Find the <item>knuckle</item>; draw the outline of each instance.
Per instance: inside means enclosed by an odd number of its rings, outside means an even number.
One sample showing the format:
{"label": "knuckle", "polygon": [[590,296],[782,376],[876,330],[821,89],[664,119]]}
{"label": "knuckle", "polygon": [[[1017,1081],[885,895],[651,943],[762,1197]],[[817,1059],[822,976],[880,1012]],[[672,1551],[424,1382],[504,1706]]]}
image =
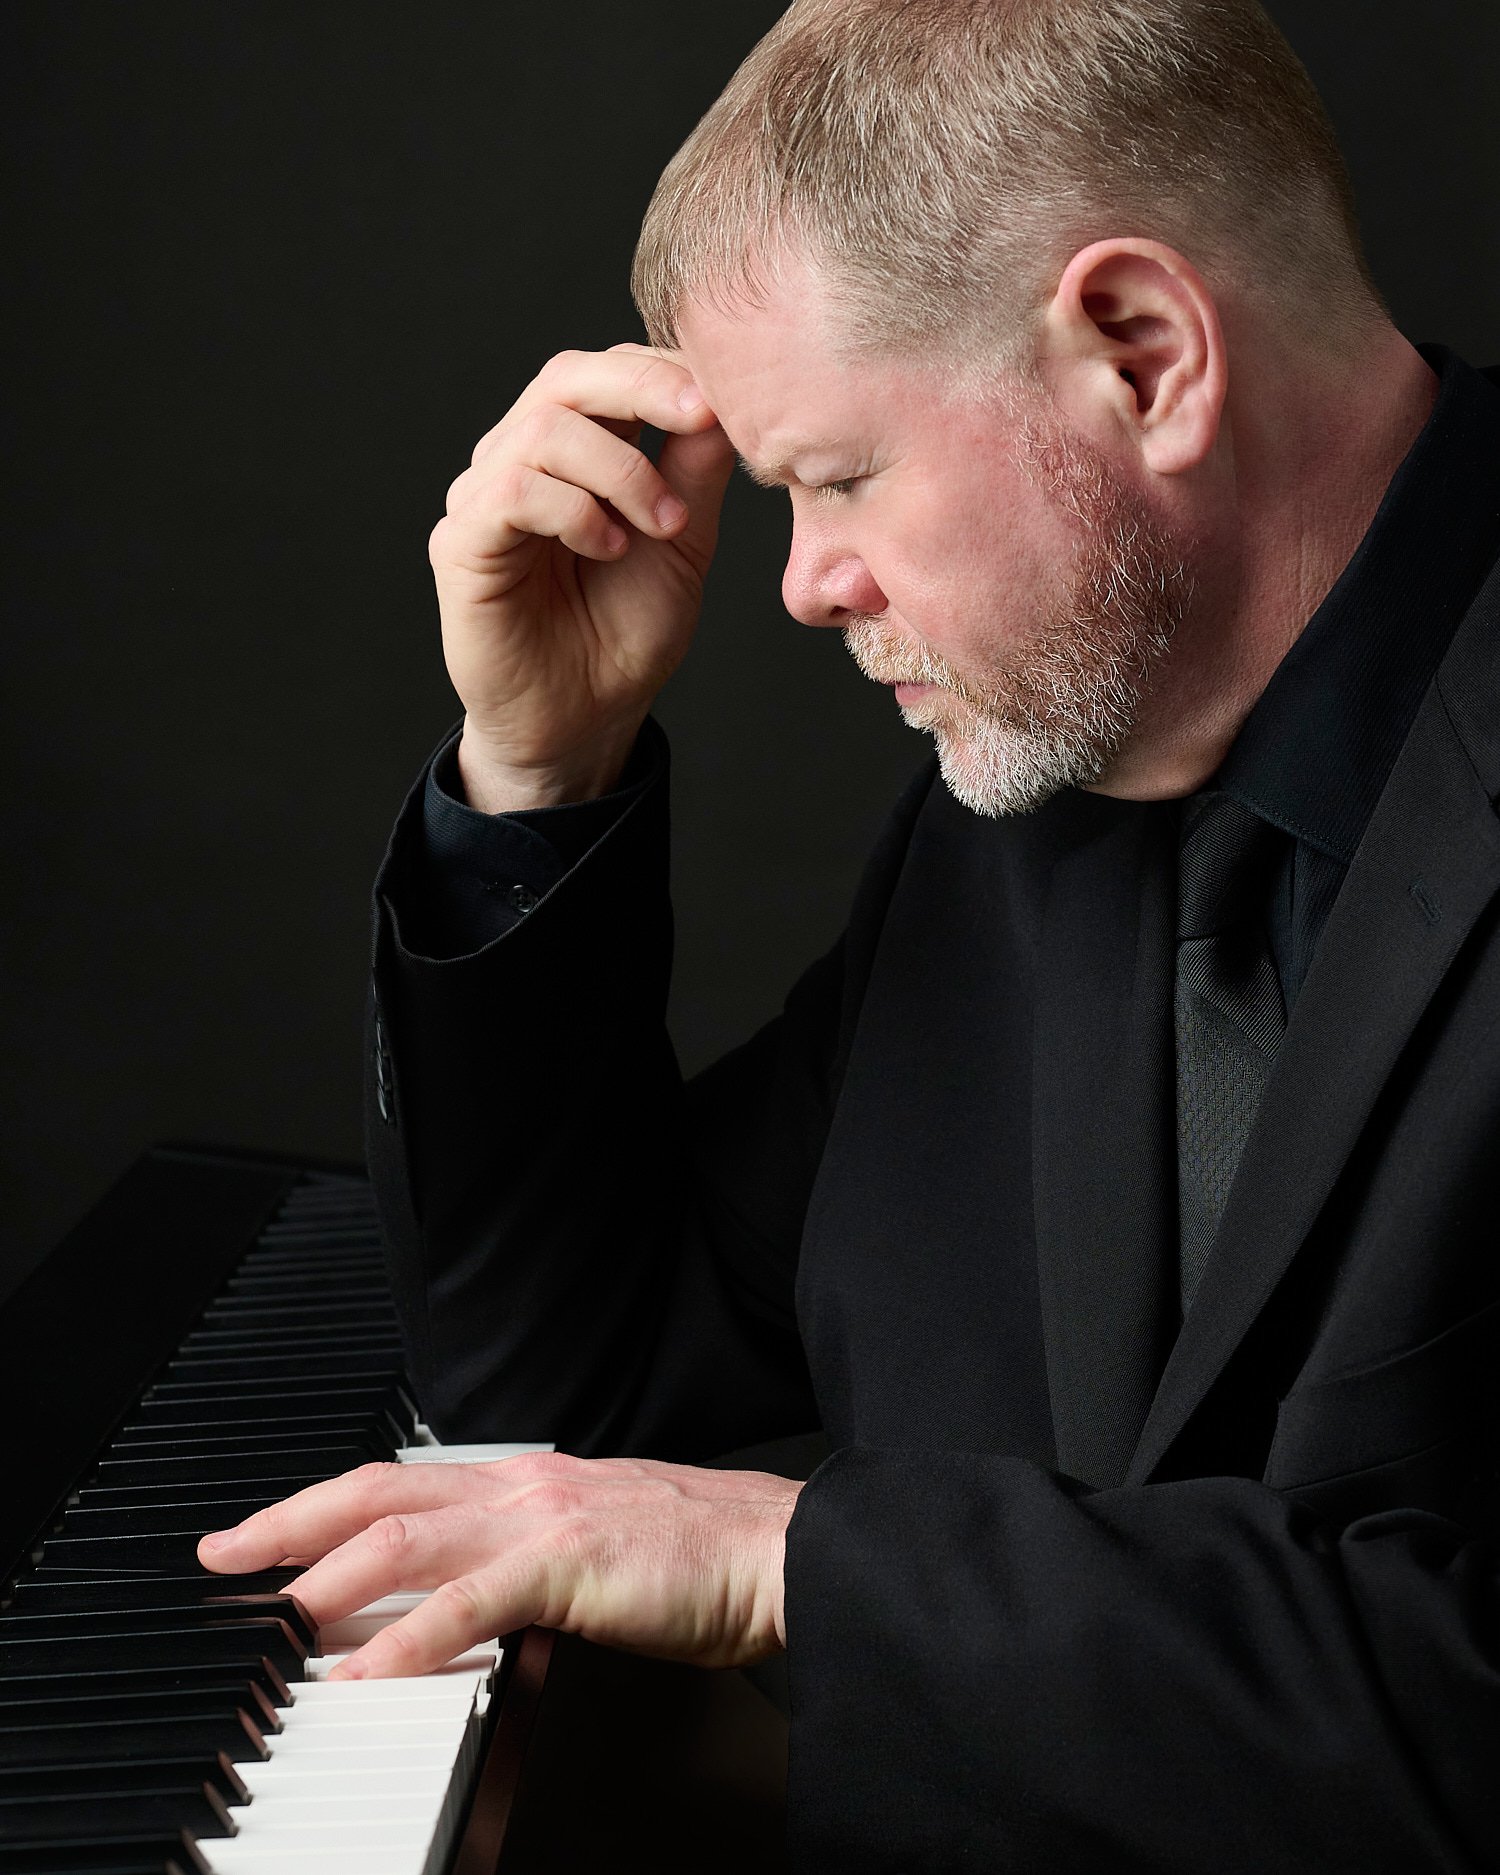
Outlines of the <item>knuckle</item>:
{"label": "knuckle", "polygon": [[577,1487],[569,1480],[558,1477],[541,1477],[523,1487],[520,1498],[529,1512],[544,1520],[560,1520],[572,1517],[578,1506]]}
{"label": "knuckle", "polygon": [[530,1452],[497,1461],[497,1471],[502,1478],[519,1481],[529,1478],[554,1476],[576,1462],[566,1455],[552,1452]]}
{"label": "knuckle", "polygon": [[670,367],[664,367],[663,362],[653,356],[638,356],[631,372],[632,388],[642,396],[665,393],[669,390],[673,374]]}
{"label": "knuckle", "polygon": [[626,453],[621,457],[617,479],[621,488],[633,490],[644,486],[648,488],[653,486],[658,478],[656,469],[647,457],[638,450],[625,445]]}
{"label": "knuckle", "polygon": [[537,404],[518,418],[513,433],[518,444],[524,449],[535,451],[549,442],[557,434],[563,414],[557,405],[551,404]]}
{"label": "knuckle", "polygon": [[423,1652],[418,1639],[403,1620],[385,1629],[381,1637],[382,1648],[396,1677],[401,1677],[421,1671]]}
{"label": "knuckle", "polygon": [[265,1507],[247,1521],[245,1527],[260,1538],[268,1538],[279,1541],[286,1531],[291,1520],[286,1506],[293,1500],[283,1500]]}
{"label": "knuckle", "polygon": [[399,1513],[378,1518],[367,1530],[367,1540],[372,1550],[383,1559],[397,1563],[409,1557],[415,1545],[415,1532],[412,1519]]}
{"label": "knuckle", "polygon": [[347,1481],[364,1492],[381,1490],[396,1479],[402,1469],[395,1462],[374,1460],[363,1464],[346,1474]]}
{"label": "knuckle", "polygon": [[508,462],[496,470],[489,486],[489,495],[492,503],[505,511],[513,511],[520,507],[525,497],[530,479],[530,473],[522,463]]}
{"label": "knuckle", "polygon": [[483,1603],[475,1588],[467,1578],[455,1577],[447,1580],[434,1590],[429,1600],[441,1613],[466,1630],[476,1632],[484,1627],[487,1619]]}

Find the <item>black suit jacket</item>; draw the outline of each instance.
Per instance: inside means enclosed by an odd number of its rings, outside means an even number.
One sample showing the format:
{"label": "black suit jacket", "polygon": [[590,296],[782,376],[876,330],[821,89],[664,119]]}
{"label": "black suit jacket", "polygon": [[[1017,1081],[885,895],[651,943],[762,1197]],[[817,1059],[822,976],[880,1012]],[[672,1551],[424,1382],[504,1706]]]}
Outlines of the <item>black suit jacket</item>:
{"label": "black suit jacket", "polygon": [[1173,810],[1070,792],[1022,820],[980,821],[924,769],[897,809],[867,870],[844,940],[796,986],[780,1019],[685,1089],[662,1026],[670,957],[665,784],[650,787],[526,919],[474,955],[442,960],[419,954],[421,789],[407,802],[377,887],[369,1141],[416,1378],[433,1422],[446,1437],[556,1438],[566,1449],[695,1458],[821,1422],[836,1449],[805,1489],[787,1538],[787,1614],[793,1697],[790,1826],[795,1860],[806,1870],[1412,1871],[1500,1867],[1500,898],[1500,572],[1460,625],[1399,757],[1321,937],[1188,1321],[1176,1334],[1172,1138]]}

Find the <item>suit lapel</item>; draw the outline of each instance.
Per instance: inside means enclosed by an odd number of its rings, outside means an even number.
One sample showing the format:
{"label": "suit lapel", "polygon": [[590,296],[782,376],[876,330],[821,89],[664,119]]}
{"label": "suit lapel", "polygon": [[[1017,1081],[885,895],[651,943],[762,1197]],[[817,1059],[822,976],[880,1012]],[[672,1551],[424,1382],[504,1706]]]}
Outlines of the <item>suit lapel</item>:
{"label": "suit lapel", "polygon": [[1218,1240],[1168,1362],[1128,1473],[1131,1484],[1150,1479],[1283,1277],[1334,1185],[1397,1058],[1470,930],[1500,885],[1500,832],[1491,803],[1436,686],[1430,689],[1328,919],[1230,1193]]}
{"label": "suit lapel", "polygon": [[1035,1004],[1033,1158],[1037,1257],[1046,1363],[1059,1470],[1093,1485],[1116,1484],[1123,1478],[1165,1358],[1175,1275],[1165,1248],[1175,1243],[1175,1173],[1170,1151],[1173,1135],[1172,994],[1175,813],[1170,809],[1078,797],[1073,804],[1077,836],[1053,866],[1041,926]]}

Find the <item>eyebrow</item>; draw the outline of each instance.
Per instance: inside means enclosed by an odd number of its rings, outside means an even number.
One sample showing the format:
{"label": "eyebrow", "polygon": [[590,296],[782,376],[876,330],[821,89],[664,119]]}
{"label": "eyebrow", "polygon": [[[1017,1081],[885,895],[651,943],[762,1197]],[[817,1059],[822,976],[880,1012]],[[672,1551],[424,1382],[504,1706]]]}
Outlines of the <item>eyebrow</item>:
{"label": "eyebrow", "polygon": [[790,444],[776,460],[764,465],[755,465],[737,452],[739,466],[751,481],[764,488],[784,487],[789,482],[791,465],[800,458],[819,452],[828,453],[834,451],[839,445],[822,440],[800,439]]}

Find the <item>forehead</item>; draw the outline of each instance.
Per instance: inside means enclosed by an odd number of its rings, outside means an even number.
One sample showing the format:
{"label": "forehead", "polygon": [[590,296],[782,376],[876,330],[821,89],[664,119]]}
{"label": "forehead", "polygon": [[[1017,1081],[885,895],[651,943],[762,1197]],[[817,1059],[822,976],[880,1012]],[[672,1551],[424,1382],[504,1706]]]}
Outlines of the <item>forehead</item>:
{"label": "forehead", "polygon": [[867,448],[877,442],[896,445],[931,413],[938,376],[933,365],[914,358],[875,358],[853,355],[837,341],[839,331],[826,299],[807,270],[799,268],[767,287],[762,303],[738,303],[728,309],[701,301],[690,302],[679,319],[679,353],[756,480],[785,481],[794,462]]}

